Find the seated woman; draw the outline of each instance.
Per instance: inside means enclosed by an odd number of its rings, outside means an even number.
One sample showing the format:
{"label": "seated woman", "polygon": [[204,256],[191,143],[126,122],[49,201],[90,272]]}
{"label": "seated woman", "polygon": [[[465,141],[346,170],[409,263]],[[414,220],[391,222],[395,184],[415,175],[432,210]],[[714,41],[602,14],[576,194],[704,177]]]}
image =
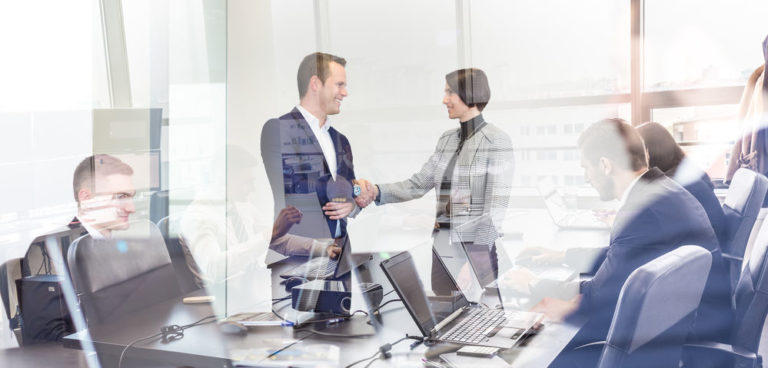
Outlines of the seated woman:
{"label": "seated woman", "polygon": [[657,167],[687,190],[700,202],[706,213],[721,245],[727,241],[728,236],[725,225],[725,216],[721,206],[714,193],[714,186],[709,176],[699,167],[688,158],[667,129],[655,122],[649,122],[635,127],[643,139],[649,156],[649,167]]}

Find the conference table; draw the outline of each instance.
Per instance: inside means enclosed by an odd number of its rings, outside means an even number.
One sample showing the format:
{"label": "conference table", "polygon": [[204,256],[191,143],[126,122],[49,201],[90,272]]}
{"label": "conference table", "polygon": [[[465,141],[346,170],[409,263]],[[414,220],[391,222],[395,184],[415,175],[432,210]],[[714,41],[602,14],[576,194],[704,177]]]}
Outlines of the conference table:
{"label": "conference table", "polygon": [[[189,324],[215,314],[211,304],[184,304],[181,297],[176,296],[133,314],[109,321],[65,337],[64,346],[97,355],[103,367],[117,366],[121,354],[124,355],[121,367],[156,366],[228,367],[238,363],[230,359],[249,351],[280,351],[276,355],[298,355],[313,347],[338,346],[340,354],[337,365],[344,367],[353,362],[375,355],[381,345],[394,342],[407,335],[420,336],[419,329],[401,302],[389,303],[379,311],[379,316],[370,321],[363,313],[357,313],[348,321],[330,324],[325,321],[308,324],[299,328],[272,326],[250,327],[246,335],[224,333],[217,323],[206,323],[184,330],[184,337],[165,343],[158,338],[138,340],[160,332],[160,326]],[[589,245],[606,245],[608,237],[608,231],[569,231],[558,229],[543,210],[511,210],[504,227],[506,235],[501,244],[510,256],[531,245],[559,248]],[[526,342],[525,346],[509,349],[500,356],[513,366],[528,367],[546,367],[576,332],[578,327],[546,322],[544,328]],[[422,357],[436,357],[446,347],[442,345],[427,347],[422,344],[412,346],[413,340],[407,340],[393,346],[391,359],[374,361],[372,367],[391,364],[397,366],[423,366]],[[341,279],[348,286],[357,282],[373,282],[382,285],[384,296],[382,303],[399,298],[378,265],[387,253],[374,253],[371,260]],[[453,275],[458,274],[465,261],[465,256],[459,247],[442,242],[435,242],[437,251]],[[278,275],[288,269],[307,261],[307,257],[292,257],[272,266],[272,299],[289,295],[281,284]],[[481,293],[467,297],[489,305],[498,304],[498,296]],[[274,310],[280,314],[291,309],[289,299],[274,304]],[[259,365],[281,364],[269,358],[261,361]],[[205,295],[205,290],[200,289],[187,296]],[[432,243],[413,245],[432,247]],[[473,279],[474,287],[478,287],[477,280]],[[445,236],[444,232],[435,236]],[[352,334],[357,337],[345,337]]]}

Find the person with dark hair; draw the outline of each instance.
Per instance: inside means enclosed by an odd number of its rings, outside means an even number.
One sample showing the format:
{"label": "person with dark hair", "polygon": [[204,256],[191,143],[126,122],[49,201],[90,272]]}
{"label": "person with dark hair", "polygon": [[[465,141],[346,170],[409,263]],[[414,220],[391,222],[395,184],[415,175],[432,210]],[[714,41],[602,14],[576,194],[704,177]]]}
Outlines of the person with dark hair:
{"label": "person with dark hair", "polygon": [[[339,113],[342,100],[348,95],[345,69],[346,59],[330,54],[318,52],[306,56],[300,63],[297,74],[297,83],[300,101],[298,105],[288,113],[265,123],[261,136],[261,154],[274,197],[275,217],[279,216],[281,210],[292,205],[304,214],[322,209],[328,226],[317,226],[312,229],[304,229],[302,235],[313,238],[341,238],[346,235],[347,216],[354,216],[359,210],[352,198],[355,175],[351,147],[348,139],[331,125],[330,116]],[[307,195],[316,194],[318,204],[307,202]]]}
{"label": "person with dark hair", "polygon": [[[109,238],[113,237],[113,231],[129,229],[129,218],[135,211],[133,200],[135,189],[132,181],[134,171],[129,165],[116,157],[105,154],[97,154],[85,158],[76,167],[73,175],[72,188],[77,205],[77,215],[66,225],[48,232],[35,238],[26,251],[22,264],[22,273],[23,277],[42,275],[63,275],[68,273],[67,264],[63,264],[64,269],[57,269],[57,259],[66,259],[71,242],[85,235],[88,240]],[[26,334],[38,341],[59,341],[66,335],[75,331],[73,327],[68,308],[64,307],[55,317],[49,314],[35,315],[23,310],[25,320],[37,321],[38,326],[45,325],[44,329],[31,328]],[[50,240],[55,241],[57,257],[52,255],[46,243]]]}
{"label": "person with dark hair", "polygon": [[725,224],[725,214],[714,192],[714,186],[708,174],[686,157],[682,149],[676,142],[668,130],[660,124],[653,122],[649,122],[637,126],[636,129],[643,138],[649,157],[649,166],[658,168],[692,194],[700,203],[705,211],[721,245],[727,241],[728,236]]}
{"label": "person with dark hair", "polygon": [[[586,343],[605,340],[623,284],[632,272],[649,261],[683,245],[699,245],[712,253],[712,265],[694,327],[694,336],[712,340],[726,337],[731,318],[730,303],[730,287],[716,236],[700,203],[687,191],[657,168],[648,168],[646,153],[642,139],[637,131],[621,119],[606,119],[592,124],[579,137],[578,146],[586,180],[595,188],[603,200],[619,199],[620,203],[610,235],[610,245],[593,254],[591,272],[595,277],[578,283],[579,295],[568,301],[546,297],[534,308],[554,320],[561,320],[584,325],[551,366],[558,367],[594,366],[599,353],[573,349]],[[541,250],[537,256],[555,264],[581,265],[590,252],[584,248],[573,248],[566,251]],[[514,283],[526,280],[530,293],[537,294],[536,290],[549,285],[547,280],[535,280],[529,271],[516,269],[505,273],[505,282]],[[527,256],[534,256],[533,251],[527,250]]]}
{"label": "person with dark hair", "polygon": [[[397,203],[419,198],[434,188],[437,196],[436,227],[449,228],[451,243],[468,242],[486,245],[494,256],[496,240],[503,235],[501,228],[508,205],[514,162],[512,143],[508,135],[496,126],[486,121],[482,113],[489,101],[491,94],[487,76],[482,70],[474,68],[456,70],[447,74],[442,103],[446,106],[449,118],[459,120],[459,127],[448,130],[439,138],[435,151],[418,172],[408,179],[394,183],[372,185],[365,180],[365,186],[370,187],[373,198],[357,197],[358,206],[365,208],[374,197],[377,204]],[[492,264],[493,268],[497,271],[498,264]]]}

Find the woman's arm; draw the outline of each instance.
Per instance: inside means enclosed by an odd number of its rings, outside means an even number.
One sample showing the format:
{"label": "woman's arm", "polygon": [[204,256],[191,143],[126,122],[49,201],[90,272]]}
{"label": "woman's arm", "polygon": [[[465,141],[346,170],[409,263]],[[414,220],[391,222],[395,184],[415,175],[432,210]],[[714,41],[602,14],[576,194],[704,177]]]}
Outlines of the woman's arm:
{"label": "woman's arm", "polygon": [[448,140],[449,133],[445,133],[439,140],[434,152],[420,170],[410,178],[400,182],[385,184],[377,184],[380,195],[378,204],[394,203],[407,201],[421,197],[434,187],[436,173],[442,152]]}

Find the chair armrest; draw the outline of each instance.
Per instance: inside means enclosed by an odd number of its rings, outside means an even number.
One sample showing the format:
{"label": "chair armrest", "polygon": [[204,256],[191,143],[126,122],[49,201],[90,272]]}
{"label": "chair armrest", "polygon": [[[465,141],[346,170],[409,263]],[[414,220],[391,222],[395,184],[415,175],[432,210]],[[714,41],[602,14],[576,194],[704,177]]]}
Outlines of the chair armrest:
{"label": "chair armrest", "polygon": [[723,259],[724,259],[730,262],[743,262],[743,257],[740,257],[736,256],[726,253],[723,252],[722,255]]}
{"label": "chair armrest", "polygon": [[683,345],[683,354],[685,366],[695,367],[705,365],[703,362],[707,362],[711,364],[714,362],[732,362],[732,367],[745,368],[757,368],[762,366],[761,361],[761,357],[755,353],[733,347],[732,345],[715,342],[698,342]]}
{"label": "chair armrest", "polygon": [[579,350],[595,349],[596,348],[602,349],[606,344],[606,341],[595,341],[597,342],[586,343],[588,344],[581,345],[573,349],[574,351]]}

